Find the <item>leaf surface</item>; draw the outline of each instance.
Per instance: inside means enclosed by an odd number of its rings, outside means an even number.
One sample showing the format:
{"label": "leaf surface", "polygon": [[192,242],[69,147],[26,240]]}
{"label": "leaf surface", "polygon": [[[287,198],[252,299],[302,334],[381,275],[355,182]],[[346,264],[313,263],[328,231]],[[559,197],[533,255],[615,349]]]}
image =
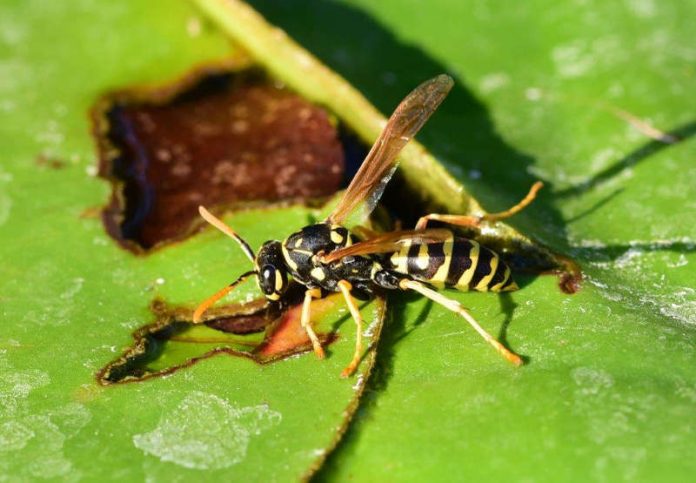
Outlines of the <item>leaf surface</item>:
{"label": "leaf surface", "polygon": [[[4,326],[0,343],[0,473],[22,480],[45,478],[69,480],[87,479],[166,480],[207,478],[215,480],[248,479],[271,481],[299,479],[319,464],[336,442],[353,413],[373,359],[368,354],[353,380],[338,377],[352,357],[355,329],[342,303],[323,308],[317,323],[341,334],[327,349],[328,359],[319,362],[311,353],[261,365],[248,358],[226,355],[204,360],[163,377],[105,387],[98,385],[94,374],[132,345],[131,332],[157,319],[148,308],[155,298],[190,310],[211,293],[249,269],[249,263],[236,245],[212,230],[147,256],[134,256],[107,235],[93,208],[108,201],[109,183],[96,176],[96,150],[87,115],[93,103],[107,91],[126,86],[170,81],[198,64],[226,59],[232,52],[227,40],[212,28],[185,2],[156,3],[87,1],[69,4],[11,4],[0,6],[2,23],[0,102],[4,111],[0,134],[4,154],[0,169],[1,299]],[[309,210],[295,207],[269,211],[252,211],[229,220],[255,246],[308,223]],[[147,369],[154,372],[171,369],[226,343],[199,341],[173,341]],[[362,304],[362,314],[377,336],[381,319],[377,304]],[[247,301],[260,295],[254,284],[248,282],[229,301]],[[200,336],[225,338],[219,332],[199,327]]]}

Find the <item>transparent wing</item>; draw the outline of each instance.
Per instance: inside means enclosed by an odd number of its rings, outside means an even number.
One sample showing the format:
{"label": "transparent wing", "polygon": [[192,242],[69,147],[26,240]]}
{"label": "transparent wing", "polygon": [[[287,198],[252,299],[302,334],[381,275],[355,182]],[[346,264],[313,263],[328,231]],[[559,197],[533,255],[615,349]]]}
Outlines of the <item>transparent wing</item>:
{"label": "transparent wing", "polygon": [[453,237],[452,230],[434,228],[436,229],[395,231],[386,233],[365,241],[359,242],[347,247],[333,251],[323,256],[321,260],[325,263],[331,263],[347,256],[369,255],[370,254],[395,252],[400,250],[407,241],[417,244],[426,244],[439,242],[443,242]]}
{"label": "transparent wing", "polygon": [[454,82],[448,75],[442,74],[421,84],[402,101],[393,113],[379,137],[371,149],[359,170],[337,206],[327,219],[330,223],[340,224],[358,208],[362,208],[362,217],[366,218],[373,210],[383,193],[398,164],[396,160],[398,153],[421,128],[444,99],[452,87]]}

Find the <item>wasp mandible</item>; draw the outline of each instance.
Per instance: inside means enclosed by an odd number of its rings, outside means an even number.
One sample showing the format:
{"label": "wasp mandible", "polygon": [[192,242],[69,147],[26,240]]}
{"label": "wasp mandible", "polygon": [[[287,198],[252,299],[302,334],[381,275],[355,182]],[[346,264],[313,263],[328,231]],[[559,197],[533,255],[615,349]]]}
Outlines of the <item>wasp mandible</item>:
{"label": "wasp mandible", "polygon": [[351,231],[341,224],[354,215],[365,221],[377,204],[398,164],[397,155],[437,109],[453,86],[452,78],[443,74],[421,84],[399,104],[336,207],[324,221],[303,228],[281,241],[274,240],[265,242],[256,254],[239,235],[201,206],[198,210],[205,220],[238,242],[255,267],[200,304],[194,313],[193,321],[199,323],[204,312],[248,277],[256,276],[259,288],[270,302],[279,302],[287,289],[291,278],[306,287],[301,315],[301,324],[311,341],[315,355],[324,358],[324,350],[310,323],[310,310],[312,299],[322,297],[322,292],[341,292],[357,326],[354,357],[340,375],[345,378],[355,371],[361,359],[363,321],[353,295],[358,293],[369,296],[383,290],[410,290],[415,291],[463,317],[483,338],[508,360],[521,366],[522,360],[487,333],[460,303],[443,295],[431,287],[447,287],[462,291],[470,290],[500,292],[517,290],[510,269],[496,253],[474,241],[457,235],[450,229],[426,227],[431,219],[459,226],[477,226],[482,220],[493,221],[510,217],[528,205],[542,186],[540,182],[535,183],[525,198],[509,210],[479,217],[443,214],[429,214],[420,218],[415,229],[389,232],[380,234],[359,226]]}

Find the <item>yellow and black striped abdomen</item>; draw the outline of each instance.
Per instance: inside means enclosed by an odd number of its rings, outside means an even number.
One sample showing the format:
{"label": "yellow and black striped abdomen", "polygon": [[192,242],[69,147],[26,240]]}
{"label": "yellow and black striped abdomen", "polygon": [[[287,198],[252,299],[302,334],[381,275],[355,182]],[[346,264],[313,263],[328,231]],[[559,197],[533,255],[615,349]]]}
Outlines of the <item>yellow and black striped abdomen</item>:
{"label": "yellow and black striped abdomen", "polygon": [[498,292],[516,290],[518,287],[512,279],[510,269],[500,258],[497,254],[474,241],[459,237],[452,236],[452,238],[444,242],[421,244],[406,243],[400,251],[392,254],[389,260],[394,270],[410,275],[415,279],[439,286],[444,286],[463,291],[473,290]]}

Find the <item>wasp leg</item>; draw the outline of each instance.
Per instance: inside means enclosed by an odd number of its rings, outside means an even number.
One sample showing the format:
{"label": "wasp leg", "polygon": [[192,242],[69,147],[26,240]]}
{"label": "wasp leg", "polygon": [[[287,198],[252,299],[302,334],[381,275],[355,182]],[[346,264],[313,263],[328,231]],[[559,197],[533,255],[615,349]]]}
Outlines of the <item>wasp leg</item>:
{"label": "wasp leg", "polygon": [[523,361],[519,356],[513,353],[506,348],[481,327],[478,323],[459,302],[448,298],[420,283],[409,279],[402,279],[399,284],[401,289],[405,290],[408,289],[413,290],[419,293],[450,310],[460,315],[490,344],[504,357],[509,361],[518,366],[522,365]]}
{"label": "wasp leg", "polygon": [[537,181],[532,186],[526,196],[518,203],[507,210],[500,212],[487,214],[480,216],[451,215],[445,214],[429,214],[421,217],[416,225],[417,230],[425,229],[429,220],[436,220],[459,226],[470,227],[476,227],[483,221],[499,221],[510,217],[518,213],[529,205],[536,197],[537,193],[543,186],[543,182]]}
{"label": "wasp leg", "polygon": [[426,229],[427,225],[430,220],[435,220],[458,226],[471,227],[477,227],[482,220],[482,217],[461,215],[441,214],[433,213],[424,216],[419,219],[415,227],[416,230],[422,230]]}
{"label": "wasp leg", "polygon": [[312,344],[314,352],[319,359],[323,359],[325,356],[324,351],[318,338],[311,325],[310,314],[310,309],[312,298],[319,298],[321,295],[321,289],[316,288],[306,290],[301,315],[301,325],[306,332]]}
{"label": "wasp leg", "polygon": [[345,280],[338,281],[338,286],[344,297],[347,305],[356,324],[356,342],[354,355],[349,365],[341,372],[341,377],[345,378],[348,377],[354,373],[360,363],[362,347],[362,335],[363,319],[355,302],[350,293],[352,287],[350,283]]}
{"label": "wasp leg", "polygon": [[217,292],[200,304],[193,313],[193,323],[200,323],[203,313],[207,310],[219,300],[233,290],[239,284],[245,280],[250,276],[256,274],[255,270],[243,274],[235,281]]}

